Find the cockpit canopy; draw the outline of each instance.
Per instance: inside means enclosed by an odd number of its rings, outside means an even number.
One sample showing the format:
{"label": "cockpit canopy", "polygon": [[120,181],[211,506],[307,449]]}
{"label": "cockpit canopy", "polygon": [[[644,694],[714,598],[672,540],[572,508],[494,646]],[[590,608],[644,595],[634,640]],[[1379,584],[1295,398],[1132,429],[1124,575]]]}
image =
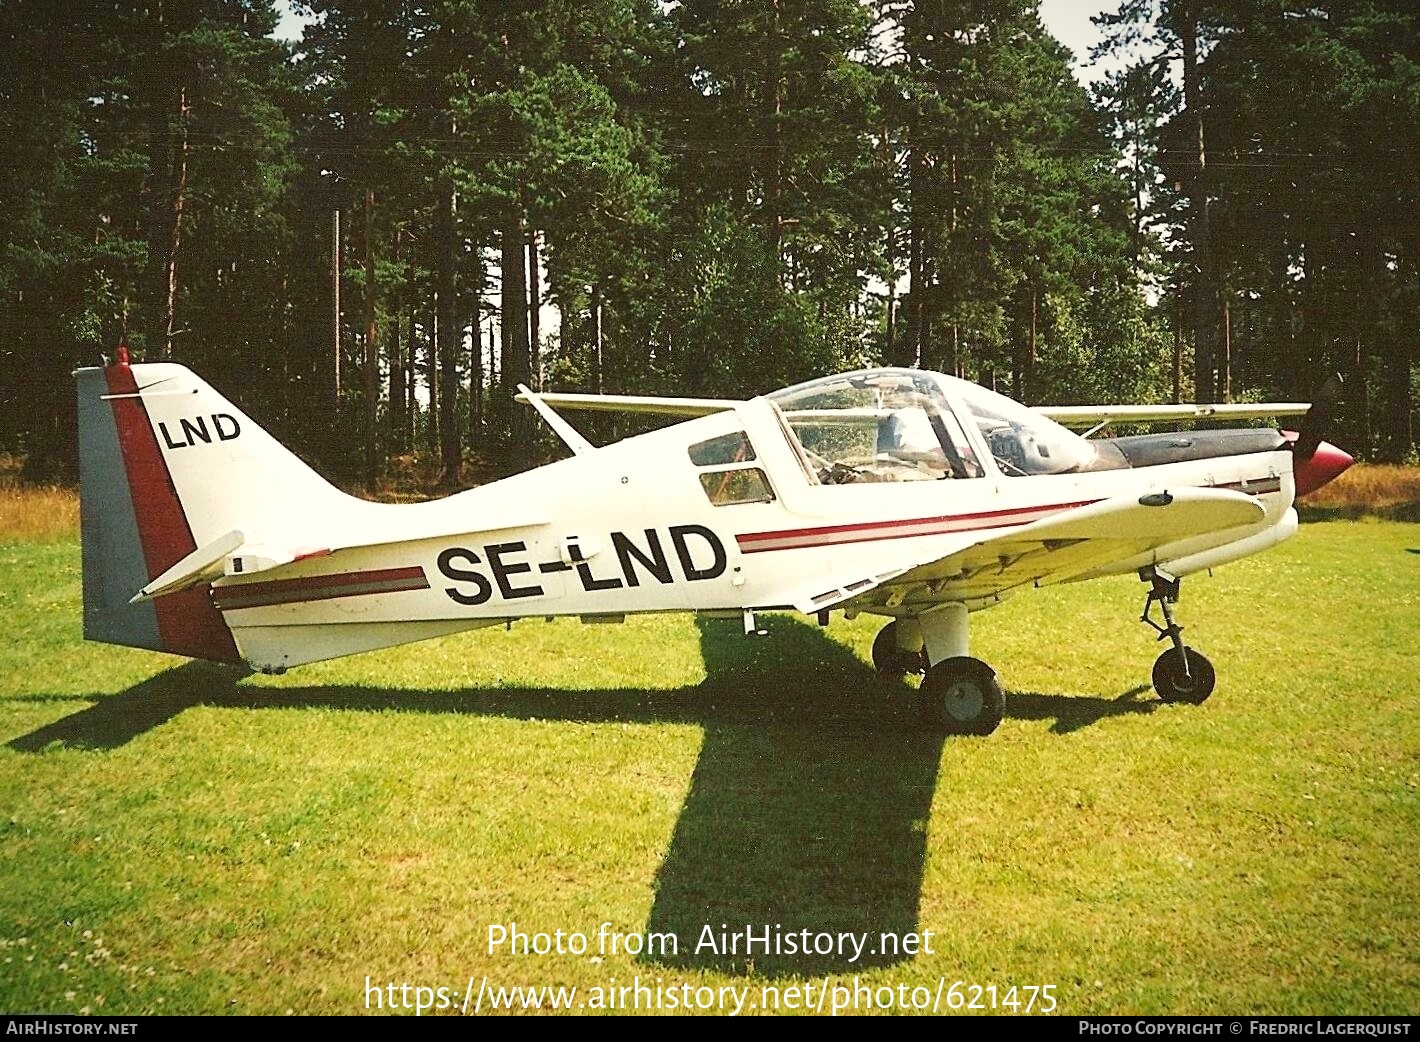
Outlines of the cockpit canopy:
{"label": "cockpit canopy", "polygon": [[1026,407],[967,381],[917,369],[881,368],[826,377],[790,387],[767,396],[780,410],[803,451],[807,463],[824,484],[984,477],[986,471],[979,459],[988,451],[1003,474],[1013,476],[1066,473],[1086,468],[1095,458],[1094,448],[1082,438]]}
{"label": "cockpit canopy", "polygon": [[1002,471],[1008,476],[1021,476],[1068,473],[1088,469],[1096,458],[1095,446],[1078,435],[1043,415],[1009,398],[967,381],[943,376],[955,397],[962,403]]}

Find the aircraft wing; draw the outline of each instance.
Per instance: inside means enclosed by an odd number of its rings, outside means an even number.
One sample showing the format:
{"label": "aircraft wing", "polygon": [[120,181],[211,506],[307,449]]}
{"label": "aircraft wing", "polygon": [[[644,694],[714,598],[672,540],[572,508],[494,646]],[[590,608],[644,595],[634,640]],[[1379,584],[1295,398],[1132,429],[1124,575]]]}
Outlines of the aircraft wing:
{"label": "aircraft wing", "polygon": [[988,534],[940,557],[914,559],[899,552],[896,559],[888,559],[872,574],[844,576],[832,587],[822,579],[790,600],[796,609],[808,614],[833,608],[892,609],[943,602],[989,599],[1023,586],[1040,586],[1067,581],[1112,562],[1124,560],[1190,536],[1257,524],[1265,518],[1264,508],[1251,496],[1230,490],[1191,488],[1139,497],[1119,497],[1066,509],[1041,520]]}
{"label": "aircraft wing", "polygon": [[[1033,410],[1067,426],[1080,427],[1118,422],[1148,423],[1196,419],[1261,419],[1305,414],[1311,406],[1307,403],[1250,403],[1196,404],[1184,403],[1160,405],[1082,405],[1038,406]],[[537,400],[559,409],[667,415],[686,419],[734,409],[741,402],[727,399],[545,392],[532,395],[524,388],[516,397],[517,401],[533,405]],[[883,410],[835,410],[791,410],[788,415],[796,419],[823,419],[835,422],[874,421],[886,414]]]}
{"label": "aircraft wing", "polygon": [[1182,403],[1161,405],[1072,405],[1035,407],[1034,411],[1068,427],[1102,426],[1117,422],[1147,423],[1197,419],[1262,419],[1305,414],[1311,406],[1306,403],[1250,403],[1196,404]]}
{"label": "aircraft wing", "polygon": [[[679,417],[687,419],[735,409],[742,402],[726,399],[721,399],[543,392],[535,395],[536,399],[552,407],[571,410],[605,411],[653,414]],[[534,400],[525,390],[514,398],[521,403],[534,404]]]}

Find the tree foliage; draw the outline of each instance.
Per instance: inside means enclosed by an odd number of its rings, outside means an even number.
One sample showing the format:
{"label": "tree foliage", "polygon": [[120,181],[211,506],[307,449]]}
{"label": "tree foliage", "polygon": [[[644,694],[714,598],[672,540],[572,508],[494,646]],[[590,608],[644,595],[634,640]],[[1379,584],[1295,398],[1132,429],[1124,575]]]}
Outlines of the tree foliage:
{"label": "tree foliage", "polygon": [[[1034,401],[1159,400],[1174,394],[1305,397],[1333,369],[1354,377],[1342,440],[1366,453],[1400,459],[1414,450],[1415,319],[1420,313],[1420,26],[1404,1],[1128,0],[1102,18],[1106,70],[1087,92],[1029,0],[758,0],[754,3],[541,0],[305,0],[303,39],[279,43],[274,0],[186,0],[135,7],[83,1],[60,23],[51,4],[12,0],[0,7],[0,124],[9,146],[0,173],[0,346],[9,372],[0,404],[0,443],[42,474],[73,464],[69,370],[127,343],[140,359],[173,358],[195,367],[336,475],[373,484],[394,455],[437,459],[447,485],[466,479],[466,461],[515,470],[555,450],[511,398],[518,382],[580,390],[745,395],[835,369],[892,361],[951,371]],[[1178,76],[1180,55],[1197,42],[1191,78]]]}

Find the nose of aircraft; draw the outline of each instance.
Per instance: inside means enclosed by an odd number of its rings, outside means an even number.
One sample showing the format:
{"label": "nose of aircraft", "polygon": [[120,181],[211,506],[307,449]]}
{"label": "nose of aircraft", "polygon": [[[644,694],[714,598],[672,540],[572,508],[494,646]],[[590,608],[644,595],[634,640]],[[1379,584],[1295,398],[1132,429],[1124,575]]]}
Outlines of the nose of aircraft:
{"label": "nose of aircraft", "polygon": [[1348,453],[1326,442],[1321,442],[1310,456],[1294,455],[1294,478],[1297,497],[1305,496],[1332,481],[1353,464],[1354,460]]}

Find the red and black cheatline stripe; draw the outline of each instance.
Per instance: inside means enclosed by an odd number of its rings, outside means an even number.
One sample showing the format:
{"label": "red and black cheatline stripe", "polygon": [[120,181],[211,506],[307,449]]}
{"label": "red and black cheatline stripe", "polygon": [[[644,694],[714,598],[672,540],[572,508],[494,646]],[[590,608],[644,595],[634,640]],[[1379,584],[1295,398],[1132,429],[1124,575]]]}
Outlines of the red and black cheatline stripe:
{"label": "red and black cheatline stripe", "polygon": [[213,594],[219,608],[223,611],[369,595],[422,590],[431,588],[423,567],[418,566],[335,573],[305,577],[254,582],[215,588]]}
{"label": "red and black cheatline stripe", "polygon": [[1058,512],[1091,505],[1098,499],[1078,502],[921,518],[741,534],[736,537],[742,553],[750,553],[942,534],[1026,525]]}
{"label": "red and black cheatline stripe", "polygon": [[[1078,502],[923,518],[749,533],[736,536],[741,552],[750,553],[803,548],[1023,526],[1064,511],[1091,505],[1102,500],[1086,500]],[[1272,476],[1210,486],[1216,488],[1239,491],[1256,496],[1281,491],[1281,480]]]}

